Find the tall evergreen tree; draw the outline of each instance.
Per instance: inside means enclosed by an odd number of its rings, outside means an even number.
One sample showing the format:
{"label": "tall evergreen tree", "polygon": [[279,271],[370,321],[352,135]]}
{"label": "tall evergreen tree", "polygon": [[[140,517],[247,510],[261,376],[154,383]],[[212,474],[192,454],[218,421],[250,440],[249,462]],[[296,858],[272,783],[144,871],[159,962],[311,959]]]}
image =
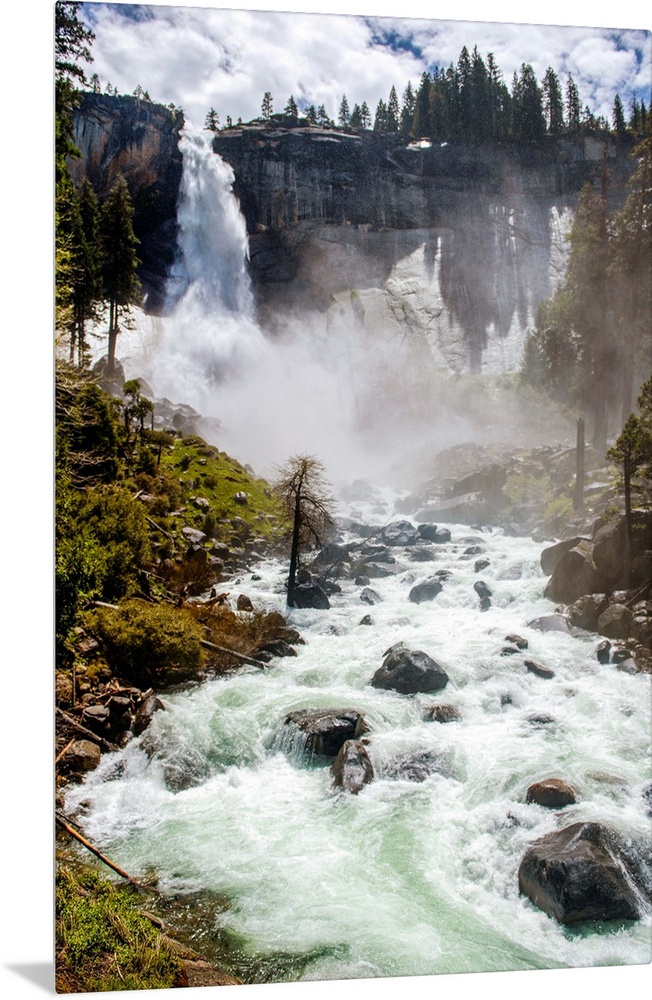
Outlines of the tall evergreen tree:
{"label": "tall evergreen tree", "polygon": [[212,106],[208,112],[205,119],[204,129],[214,132],[218,131],[220,125],[219,116],[216,110]]}
{"label": "tall evergreen tree", "polygon": [[564,110],[562,89],[557,75],[552,67],[548,67],[543,80],[543,102],[547,131],[553,135],[560,134],[564,128]]}
{"label": "tall evergreen tree", "polygon": [[543,110],[543,93],[537,82],[532,66],[528,64],[522,64],[520,74],[513,87],[512,122],[513,133],[516,138],[527,140],[537,140],[545,133],[545,120]]}
{"label": "tall evergreen tree", "polygon": [[386,129],[388,132],[395,133],[399,131],[400,121],[400,107],[395,87],[392,84],[387,105],[386,122]]}
{"label": "tall evergreen tree", "polygon": [[400,114],[400,129],[401,133],[407,136],[410,132],[414,115],[415,103],[416,98],[410,80],[408,82],[403,95]]}
{"label": "tall evergreen tree", "polygon": [[431,135],[430,119],[430,92],[432,81],[429,73],[425,72],[422,75],[419,87],[416,93],[414,115],[412,125],[411,134],[416,138],[426,137]]}
{"label": "tall evergreen tree", "polygon": [[338,117],[338,123],[340,127],[344,129],[348,128],[350,120],[350,115],[349,104],[345,93],[342,97],[339,108]]}
{"label": "tall evergreen tree", "polygon": [[356,103],[354,105],[350,115],[348,125],[351,130],[356,131],[361,131],[363,127],[362,122],[362,111],[360,105]]}
{"label": "tall evergreen tree", "polygon": [[567,78],[566,93],[566,124],[569,131],[575,131],[580,128],[581,120],[581,104],[577,87],[570,71]]}
{"label": "tall evergreen tree", "polygon": [[261,114],[264,121],[269,121],[273,112],[273,100],[272,95],[268,90],[264,94],[261,106]]}
{"label": "tall evergreen tree", "polygon": [[130,307],[141,302],[141,288],[137,273],[138,259],[136,252],[138,242],[133,229],[134,208],[126,180],[120,174],[101,208],[101,231],[103,251],[103,269],[104,291],[109,307],[108,352],[108,373],[113,373],[116,343],[122,318],[129,315]]}
{"label": "tall evergreen tree", "polygon": [[374,120],[373,131],[380,134],[387,132],[387,106],[382,97],[378,102],[376,109]]}
{"label": "tall evergreen tree", "polygon": [[284,109],[284,114],[290,117],[298,118],[299,114],[298,109],[294,96],[291,94]]}
{"label": "tall evergreen tree", "polygon": [[624,109],[620,96],[617,93],[613,103],[612,114],[612,126],[618,137],[622,137],[626,134],[627,126]]}
{"label": "tall evergreen tree", "polygon": [[361,115],[361,125],[364,130],[369,130],[372,124],[371,113],[368,105],[366,101],[363,101],[360,109]]}

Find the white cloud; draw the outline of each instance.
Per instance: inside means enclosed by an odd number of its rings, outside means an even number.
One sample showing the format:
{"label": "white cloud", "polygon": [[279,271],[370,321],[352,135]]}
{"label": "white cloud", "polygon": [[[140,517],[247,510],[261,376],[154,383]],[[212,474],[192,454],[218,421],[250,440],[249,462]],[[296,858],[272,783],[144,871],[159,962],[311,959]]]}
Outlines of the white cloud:
{"label": "white cloud", "polygon": [[[128,20],[118,4],[86,4],[93,18],[96,35],[93,67],[105,85],[108,79],[122,93],[131,93],[139,82],[157,102],[180,104],[194,123],[202,123],[209,106],[216,107],[223,122],[227,114],[247,120],[259,114],[263,92],[270,90],[280,111],[290,94],[308,103],[323,104],[334,117],[344,92],[350,103],[366,100],[373,111],[379,98],[386,99],[393,84],[401,95],[409,78],[416,84],[425,68],[457,62],[461,47],[477,45],[483,56],[492,50],[508,84],[523,62],[532,63],[539,80],[551,64],[564,82],[569,70],[578,84],[582,101],[588,102],[597,113],[609,115],[617,90],[626,104],[635,88],[650,87],[650,36],[631,28],[617,33],[601,28],[452,20],[448,21],[384,17],[381,2],[370,8],[374,13],[361,17],[319,14],[159,5],[150,8],[152,19]],[[423,57],[408,49],[397,49],[374,41],[374,34],[393,32],[410,38]],[[455,4],[460,17],[469,4]],[[643,62],[638,64],[634,50],[643,51]],[[405,13],[415,12],[409,3]]]}

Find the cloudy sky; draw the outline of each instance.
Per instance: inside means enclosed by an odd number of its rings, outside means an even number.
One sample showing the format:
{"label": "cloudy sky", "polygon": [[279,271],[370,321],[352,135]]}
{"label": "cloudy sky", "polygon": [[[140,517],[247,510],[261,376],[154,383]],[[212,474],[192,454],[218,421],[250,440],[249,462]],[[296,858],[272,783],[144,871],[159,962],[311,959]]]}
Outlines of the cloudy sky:
{"label": "cloudy sky", "polygon": [[[386,100],[393,84],[401,97],[408,80],[417,85],[423,71],[457,62],[461,47],[477,45],[482,55],[493,52],[508,84],[523,62],[532,64],[539,80],[551,64],[564,84],[570,71],[579,87],[581,99],[596,113],[610,117],[615,93],[620,93],[626,108],[633,93],[649,102],[651,82],[651,41],[644,19],[619,21],[620,11],[610,4],[609,20],[602,20],[604,3],[545,4],[545,20],[559,16],[562,26],[503,22],[511,17],[524,21],[523,4],[436,3],[437,17],[456,20],[426,20],[436,5],[405,0],[399,7],[407,16],[400,18],[385,12],[397,11],[396,3],[368,2],[354,7],[355,17],[334,13],[342,8],[335,3],[301,2],[293,13],[292,4],[281,4],[285,13],[262,9],[265,3],[216,8],[210,4],[147,5],[84,3],[83,15],[96,34],[92,71],[98,72],[103,89],[108,81],[122,93],[132,93],[139,83],[156,102],[180,104],[191,122],[202,125],[209,107],[215,107],[223,124],[226,116],[248,120],[259,114],[263,92],[272,92],[275,111],[281,111],[291,93],[301,106],[325,104],[328,113],[335,118],[344,92],[350,103],[366,101],[373,112],[380,97]],[[527,15],[535,21],[538,8],[530,6]],[[490,9],[493,23],[482,20]],[[567,23],[569,14],[579,27]]]}

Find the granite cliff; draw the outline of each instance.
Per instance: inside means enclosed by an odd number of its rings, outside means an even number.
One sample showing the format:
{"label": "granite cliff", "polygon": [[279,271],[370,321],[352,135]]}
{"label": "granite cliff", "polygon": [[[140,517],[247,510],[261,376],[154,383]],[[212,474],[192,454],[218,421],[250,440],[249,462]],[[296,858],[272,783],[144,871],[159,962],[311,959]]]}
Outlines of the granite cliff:
{"label": "granite cliff", "polygon": [[[270,123],[257,122],[215,133],[212,148],[231,165],[250,240],[250,264],[260,322],[271,332],[281,331],[289,315],[319,314],[332,327],[354,324],[426,347],[436,364],[454,371],[510,371],[518,367],[526,328],[532,323],[539,303],[551,294],[564,269],[568,246],[566,239],[581,186],[588,180],[600,185],[605,174],[610,208],[623,203],[633,166],[629,157],[631,143],[591,133],[527,143],[474,145],[407,141],[399,136],[350,135],[337,130],[304,127],[278,116]],[[82,157],[71,166],[77,182],[87,174],[102,197],[119,171],[125,173],[134,197],[137,234],[141,240],[142,276],[148,293],[147,308],[161,309],[165,277],[174,258],[176,235],[175,211],[182,163],[177,144],[182,118],[168,109],[131,98],[86,94],[77,114],[75,135]]]}

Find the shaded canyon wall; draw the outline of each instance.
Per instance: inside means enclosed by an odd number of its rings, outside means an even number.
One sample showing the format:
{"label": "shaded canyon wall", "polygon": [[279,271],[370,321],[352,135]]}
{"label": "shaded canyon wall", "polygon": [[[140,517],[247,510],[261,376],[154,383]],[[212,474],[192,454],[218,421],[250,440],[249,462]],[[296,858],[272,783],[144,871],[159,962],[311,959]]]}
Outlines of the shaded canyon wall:
{"label": "shaded canyon wall", "polygon": [[[511,372],[519,365],[525,333],[541,301],[549,296],[563,274],[568,248],[566,240],[581,187],[588,179],[599,186],[606,167],[610,208],[623,204],[633,167],[628,155],[632,144],[590,135],[545,140],[535,144],[483,145],[408,143],[400,137],[359,137],[313,127],[293,127],[279,120],[224,130],[214,136],[213,148],[231,165],[250,240],[250,266],[260,321],[269,332],[282,334],[289,317],[315,316],[329,327],[359,325],[373,335],[399,336],[445,370]],[[155,312],[163,309],[165,281],[176,252],[176,204],[182,168],[178,144],[183,118],[169,109],[132,98],[85,94],[76,116],[75,139],[82,157],[70,164],[76,183],[88,175],[102,198],[120,171],[127,177],[134,200],[147,308]]]}

